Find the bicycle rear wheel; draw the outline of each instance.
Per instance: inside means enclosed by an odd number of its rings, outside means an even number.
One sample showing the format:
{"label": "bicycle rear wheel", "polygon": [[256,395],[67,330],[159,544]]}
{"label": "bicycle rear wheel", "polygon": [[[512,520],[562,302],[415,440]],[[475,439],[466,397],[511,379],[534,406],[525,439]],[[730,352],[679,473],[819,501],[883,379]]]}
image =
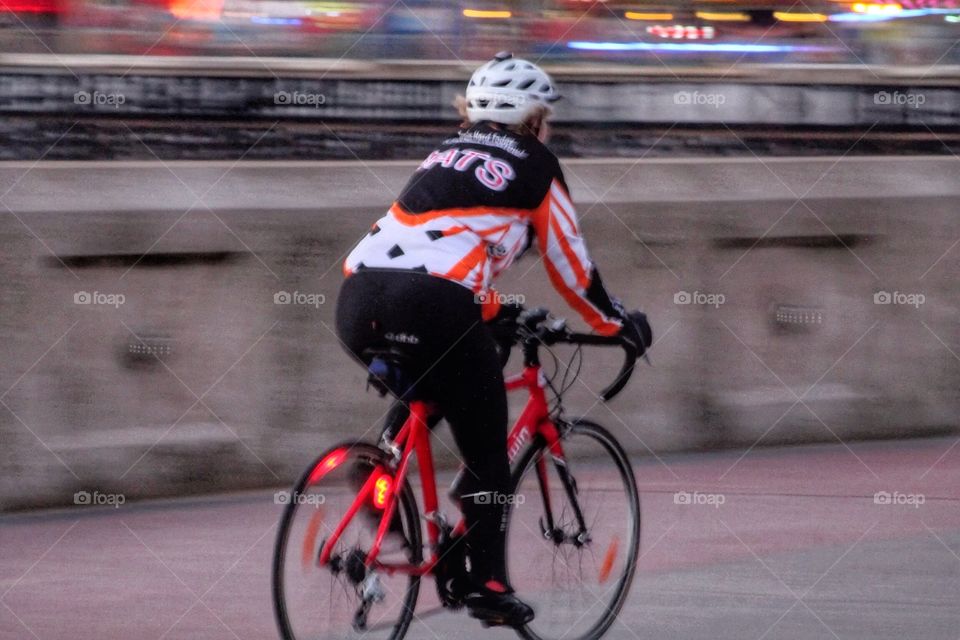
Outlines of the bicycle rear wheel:
{"label": "bicycle rear wheel", "polygon": [[[363,562],[375,538],[381,512],[371,500],[365,501],[338,539],[328,564],[320,565],[319,557],[325,542],[331,538],[362,487],[376,473],[378,478],[385,472],[387,457],[381,449],[367,443],[346,443],[331,449],[318,458],[301,477],[291,494],[277,493],[278,497],[286,502],[275,546],[272,581],[275,615],[283,640],[313,640],[354,638],[368,640],[400,640],[406,632],[412,619],[420,585],[420,577],[367,570]],[[378,560],[396,564],[422,562],[422,543],[417,504],[409,484],[405,483],[397,495],[399,499],[391,528],[378,555]]]}
{"label": "bicycle rear wheel", "polygon": [[634,576],[639,549],[641,523],[638,492],[629,459],[615,438],[600,425],[580,419],[559,425],[566,460],[562,462],[553,459],[543,441],[529,449],[514,470],[515,501],[509,525],[507,551],[510,580],[519,597],[530,604],[536,612],[536,620],[517,632],[530,640],[594,640],[602,636],[614,621],[627,597]]}

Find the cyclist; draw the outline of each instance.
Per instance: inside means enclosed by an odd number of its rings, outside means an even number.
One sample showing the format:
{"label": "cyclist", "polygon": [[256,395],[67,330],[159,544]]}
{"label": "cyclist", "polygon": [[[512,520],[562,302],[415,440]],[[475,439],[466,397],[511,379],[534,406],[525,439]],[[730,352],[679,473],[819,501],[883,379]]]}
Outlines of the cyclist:
{"label": "cyclist", "polygon": [[[552,284],[598,334],[622,336],[643,351],[652,337],[644,320],[635,321],[606,291],[596,268],[589,259],[559,162],[545,145],[551,105],[559,96],[551,78],[536,65],[503,52],[475,71],[458,106],[465,120],[458,134],[443,141],[420,165],[386,215],[377,221],[346,259],[336,315],[337,332],[350,354],[369,365],[371,349],[393,348],[406,356],[409,377],[417,381],[418,393],[437,402],[452,431],[466,470],[457,486],[467,526],[466,544],[470,567],[467,583],[459,588],[470,614],[490,624],[522,625],[533,619],[534,611],[514,595],[506,574],[505,549],[510,483],[507,449],[507,405],[504,379],[494,338],[486,322],[496,318],[501,307],[490,283],[535,240]],[[394,424],[406,414],[392,416]]]}

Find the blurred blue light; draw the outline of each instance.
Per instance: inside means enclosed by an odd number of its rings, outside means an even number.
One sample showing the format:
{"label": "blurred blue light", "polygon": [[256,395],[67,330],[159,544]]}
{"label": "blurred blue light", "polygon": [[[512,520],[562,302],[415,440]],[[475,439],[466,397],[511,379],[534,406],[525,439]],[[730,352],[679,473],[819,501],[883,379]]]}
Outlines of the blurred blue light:
{"label": "blurred blue light", "polygon": [[719,52],[742,53],[775,53],[805,51],[827,51],[832,49],[827,47],[787,45],[722,43],[712,44],[701,43],[679,44],[675,43],[621,42],[600,42],[572,41],[567,44],[569,48],[581,50],[608,51],[658,51],[681,52]]}
{"label": "blurred blue light", "polygon": [[904,10],[893,13],[840,13],[829,16],[829,20],[833,22],[877,22],[905,18],[920,17],[932,15],[956,13],[956,9],[941,9],[927,8],[925,9],[918,9]]}
{"label": "blurred blue light", "polygon": [[294,26],[302,24],[302,20],[297,18],[275,18],[259,16],[252,16],[251,21],[257,24],[272,25],[292,25]]}

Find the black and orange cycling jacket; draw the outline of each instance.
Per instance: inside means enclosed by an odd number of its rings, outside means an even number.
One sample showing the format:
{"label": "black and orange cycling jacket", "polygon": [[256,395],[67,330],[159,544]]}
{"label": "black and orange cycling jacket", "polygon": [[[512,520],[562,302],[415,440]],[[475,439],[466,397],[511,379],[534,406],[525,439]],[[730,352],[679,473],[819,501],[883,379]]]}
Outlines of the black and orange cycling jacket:
{"label": "black and orange cycling jacket", "polygon": [[483,315],[488,320],[500,307],[491,293],[491,283],[531,244],[531,232],[535,237],[551,283],[596,332],[610,336],[620,331],[621,319],[589,257],[559,162],[537,138],[499,130],[480,122],[446,140],[423,161],[385,216],[379,219],[343,263],[346,276],[365,268],[383,268],[421,271],[456,282],[470,289],[486,302]]}

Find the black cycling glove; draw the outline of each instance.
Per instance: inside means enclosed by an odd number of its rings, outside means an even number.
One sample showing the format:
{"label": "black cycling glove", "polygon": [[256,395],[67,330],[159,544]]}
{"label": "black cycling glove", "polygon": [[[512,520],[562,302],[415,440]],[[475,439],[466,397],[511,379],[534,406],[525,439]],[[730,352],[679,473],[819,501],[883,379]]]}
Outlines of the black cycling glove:
{"label": "black cycling glove", "polygon": [[652,329],[648,321],[646,314],[638,310],[629,313],[618,299],[610,297],[614,308],[617,312],[622,323],[622,327],[619,336],[636,348],[638,358],[644,355],[647,350],[651,345],[653,340]]}

